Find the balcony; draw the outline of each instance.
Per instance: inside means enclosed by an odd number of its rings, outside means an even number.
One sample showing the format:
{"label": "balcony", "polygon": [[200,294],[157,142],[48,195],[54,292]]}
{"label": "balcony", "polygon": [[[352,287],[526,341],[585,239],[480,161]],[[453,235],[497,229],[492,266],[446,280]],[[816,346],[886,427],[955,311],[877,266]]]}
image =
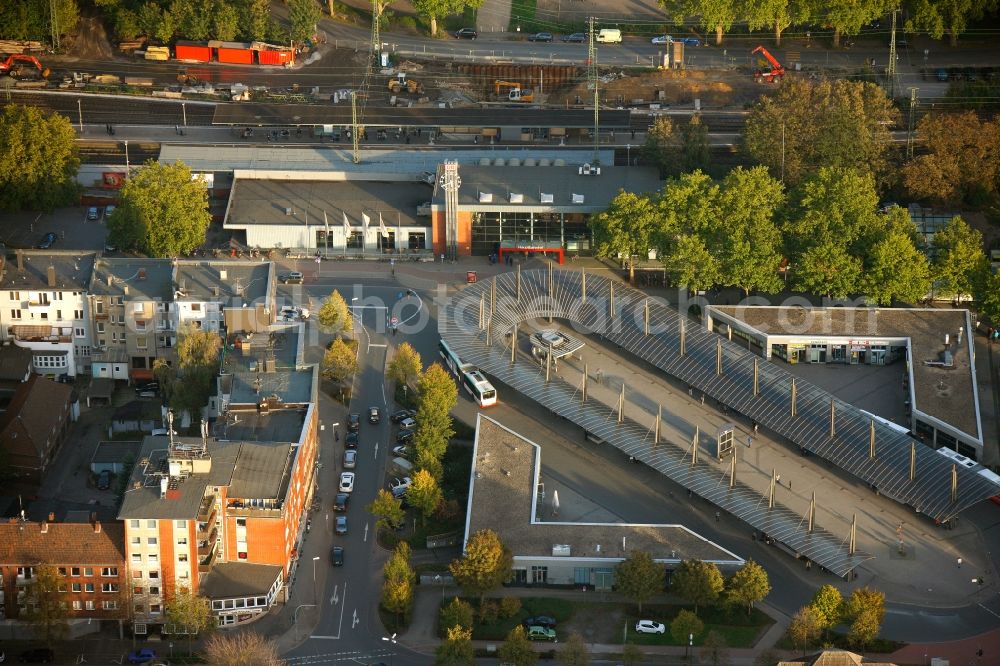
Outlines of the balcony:
{"label": "balcony", "polygon": [[198,538],[198,556],[203,559],[213,553],[217,544],[217,530],[213,529],[206,539]]}
{"label": "balcony", "polygon": [[216,556],[216,551],[214,547],[214,543],[213,541],[211,553],[210,551],[206,557],[199,557],[198,572],[201,574],[208,573],[213,567]]}
{"label": "balcony", "polygon": [[213,496],[204,497],[201,502],[197,516],[197,520],[199,523],[198,529],[200,534],[202,531],[202,523],[214,523],[216,498],[213,494]]}

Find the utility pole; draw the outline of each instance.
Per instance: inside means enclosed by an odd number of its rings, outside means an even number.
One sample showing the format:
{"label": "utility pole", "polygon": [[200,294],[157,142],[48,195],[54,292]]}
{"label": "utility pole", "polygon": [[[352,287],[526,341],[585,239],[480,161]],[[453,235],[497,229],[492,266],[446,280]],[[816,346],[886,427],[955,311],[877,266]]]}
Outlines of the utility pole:
{"label": "utility pole", "polygon": [[906,154],[908,160],[913,158],[915,135],[915,121],[917,105],[918,105],[917,97],[918,87],[910,87],[910,101],[908,117],[908,127],[906,147]]}
{"label": "utility pole", "polygon": [[352,125],[353,164],[360,164],[359,133],[358,115],[357,102],[357,92],[352,90],[351,97]]}
{"label": "utility pole", "polygon": [[594,26],[594,16],[589,17],[588,50],[588,89],[593,89],[593,108],[594,116],[593,133],[594,145],[593,164],[599,164],[599,100],[597,54]]}
{"label": "utility pole", "polygon": [[52,46],[54,50],[58,50],[60,47],[60,32],[58,24],[57,5],[58,4],[57,0],[50,0],[49,4],[50,14],[50,26],[52,42]]}
{"label": "utility pole", "polygon": [[380,0],[372,0],[372,18],[371,41],[370,47],[372,58],[377,60],[381,49],[380,32],[380,15],[379,6]]}
{"label": "utility pole", "polygon": [[892,14],[890,39],[889,60],[886,72],[887,82],[886,80],[887,92],[890,99],[894,98],[895,87],[897,52],[896,47],[896,18],[897,10],[893,10]]}

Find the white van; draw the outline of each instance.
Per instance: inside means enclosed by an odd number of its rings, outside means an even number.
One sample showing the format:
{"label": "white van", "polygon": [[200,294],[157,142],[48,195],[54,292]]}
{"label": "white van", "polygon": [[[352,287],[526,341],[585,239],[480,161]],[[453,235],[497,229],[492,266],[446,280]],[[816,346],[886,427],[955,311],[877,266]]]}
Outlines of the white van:
{"label": "white van", "polygon": [[414,467],[412,463],[404,458],[400,457],[394,457],[392,461],[393,466],[402,472],[406,474],[413,473]]}
{"label": "white van", "polygon": [[598,33],[596,39],[597,43],[622,43],[622,34],[620,29],[601,29]]}

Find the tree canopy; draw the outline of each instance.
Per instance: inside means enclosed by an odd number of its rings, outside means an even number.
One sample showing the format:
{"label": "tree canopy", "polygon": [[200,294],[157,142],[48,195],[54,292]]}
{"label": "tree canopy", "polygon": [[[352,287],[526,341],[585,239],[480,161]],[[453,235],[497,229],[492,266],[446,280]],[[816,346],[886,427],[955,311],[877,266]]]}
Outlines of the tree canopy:
{"label": "tree canopy", "polygon": [[830,584],[825,584],[817,590],[808,606],[816,613],[822,629],[826,630],[840,623],[844,613],[844,603],[843,598],[839,590]]}
{"label": "tree canopy", "polygon": [[933,239],[933,248],[935,256],[933,263],[933,276],[935,280],[935,290],[948,295],[953,295],[960,298],[972,294],[983,281],[988,270],[988,262],[983,247],[982,233],[968,225],[961,216],[955,216],[943,227],[936,232]]}
{"label": "tree canopy", "polygon": [[408,385],[419,377],[422,367],[422,360],[420,354],[407,342],[403,342],[397,349],[387,368],[387,376],[399,384]]}
{"label": "tree canopy", "polygon": [[17,2],[0,3],[0,38],[16,40],[34,40],[48,43],[52,35],[52,29],[50,21],[50,11],[55,10],[55,22],[59,35],[71,34],[76,30],[79,19],[79,8],[76,0],[59,0],[50,4],[49,0],[21,0]]}
{"label": "tree canopy", "polygon": [[725,593],[727,599],[732,603],[746,606],[748,615],[756,602],[761,601],[770,593],[771,588],[767,574],[763,567],[751,559],[727,581]]}
{"label": "tree canopy", "polygon": [[717,566],[713,563],[696,560],[683,560],[673,573],[671,579],[671,590],[683,599],[694,604],[696,614],[700,606],[707,605],[716,601],[724,589],[724,580]]}
{"label": "tree canopy", "polygon": [[393,529],[401,525],[405,517],[405,511],[403,510],[401,500],[394,497],[391,492],[381,487],[377,493],[376,497],[366,508],[367,511],[376,517],[376,529]]}
{"label": "tree canopy", "polygon": [[878,636],[885,613],[885,594],[867,587],[854,589],[846,604],[846,614],[850,619],[848,638],[851,643],[862,648],[869,644]]}
{"label": "tree canopy", "polygon": [[565,642],[562,648],[558,651],[557,658],[557,662],[563,666],[589,666],[591,662],[590,655],[584,640],[579,633],[573,632]]}
{"label": "tree canopy", "polygon": [[381,604],[386,610],[395,614],[398,620],[408,617],[411,611],[415,592],[416,575],[409,562],[410,554],[410,547],[406,541],[400,541],[396,546],[394,552],[383,568],[383,583],[381,599]]}
{"label": "tree canopy", "polygon": [[905,23],[905,32],[924,32],[937,40],[948,34],[951,46],[957,46],[958,38],[967,28],[970,22],[980,19],[987,12],[996,12],[998,5],[997,0],[913,0],[909,19]]}
{"label": "tree canopy", "polygon": [[418,469],[413,477],[412,484],[407,492],[407,498],[409,503],[421,512],[422,522],[426,525],[427,518],[434,513],[443,498],[443,493],[435,478],[428,470]]}
{"label": "tree canopy", "polygon": [[436,650],[434,664],[436,666],[474,666],[475,662],[474,648],[471,641],[472,634],[471,629],[457,625],[447,629],[445,637]]}
{"label": "tree canopy", "polygon": [[[31,210],[49,211],[75,202],[79,189],[74,179],[80,163],[75,142],[76,134],[69,120],[60,114],[49,113],[35,107],[7,104],[0,115],[0,210],[8,211]],[[18,3],[3,3],[12,11]]]}
{"label": "tree canopy", "polygon": [[884,182],[890,175],[888,153],[892,145],[891,127],[899,120],[899,113],[882,89],[875,84],[838,79],[814,82],[803,78],[786,78],[773,94],[763,96],[752,108],[745,124],[743,144],[750,156],[790,185],[800,183],[810,172],[823,167],[843,167],[874,174],[877,182]]}
{"label": "tree canopy", "polygon": [[632,551],[627,558],[615,566],[615,580],[618,591],[636,603],[641,615],[643,603],[654,596],[663,592],[666,571],[663,565],[655,562],[650,554],[644,551]]}
{"label": "tree canopy", "polygon": [[696,614],[686,609],[681,609],[671,622],[669,629],[672,637],[676,643],[686,645],[691,635],[698,636],[704,631],[704,623],[698,618]]}
{"label": "tree canopy", "polygon": [[202,178],[193,179],[190,168],[179,162],[168,164],[151,160],[130,175],[121,191],[121,202],[107,222],[110,242],[124,250],[135,250],[151,257],[175,257],[189,254],[204,243],[211,216],[208,211],[208,195],[206,183]]}
{"label": "tree canopy", "polygon": [[172,592],[167,601],[165,611],[167,625],[172,625],[177,631],[170,633],[186,633],[188,640],[188,651],[191,655],[193,639],[196,634],[213,630],[216,625],[215,617],[212,613],[209,600],[192,592],[189,588],[179,587]]}
{"label": "tree canopy", "polygon": [[[654,236],[662,226],[661,213],[652,199],[644,195],[622,191],[612,201],[608,209],[591,218],[595,255],[599,257],[614,258],[621,256],[629,260],[629,266],[632,267],[631,256],[645,256],[650,248],[654,247],[653,242]],[[630,272],[630,279],[634,279],[634,268]]]}
{"label": "tree canopy", "polygon": [[187,411],[193,415],[200,414],[202,408],[206,405],[213,390],[213,380],[217,374],[220,360],[219,356],[222,342],[218,333],[211,331],[197,328],[190,324],[185,324],[178,331],[178,340],[175,348],[178,362],[176,371],[162,363],[154,363],[154,373],[158,380],[166,381],[173,379],[171,384],[164,383],[164,394],[169,397],[171,407],[178,411]]}
{"label": "tree canopy", "polygon": [[514,666],[534,666],[538,659],[538,654],[527,637],[522,624],[517,624],[508,634],[503,644],[498,651],[498,656],[502,661],[514,664]]}
{"label": "tree canopy", "polygon": [[324,377],[338,383],[342,383],[354,374],[357,369],[357,357],[355,348],[351,344],[340,338],[336,338],[329,346],[322,359],[321,370]]}
{"label": "tree canopy", "polygon": [[438,363],[433,363],[423,373],[418,381],[417,392],[418,396],[417,425],[414,440],[418,466],[428,470],[435,478],[440,479],[442,471],[441,461],[444,456],[449,441],[454,435],[453,423],[450,413],[457,402],[457,387],[450,374]]}
{"label": "tree canopy", "polygon": [[323,302],[317,314],[317,318],[324,331],[335,335],[352,332],[353,328],[353,315],[345,300],[339,291],[335,289],[330,294]]}
{"label": "tree canopy", "polygon": [[481,605],[486,593],[509,581],[513,574],[512,568],[513,560],[512,554],[504,545],[497,534],[491,530],[485,529],[474,533],[469,538],[462,557],[451,562],[449,569],[458,585],[467,593],[479,596]]}
{"label": "tree canopy", "polygon": [[788,631],[789,636],[795,645],[800,646],[804,654],[819,636],[824,627],[825,620],[819,611],[810,606],[802,606],[792,618]]}
{"label": "tree canopy", "polygon": [[429,22],[431,36],[437,36],[437,20],[443,17],[461,14],[467,9],[477,9],[481,7],[484,0],[412,0],[412,5],[415,11]]}
{"label": "tree canopy", "polygon": [[27,600],[24,618],[40,635],[48,643],[66,637],[69,627],[67,621],[68,613],[63,603],[61,589],[66,589],[67,583],[64,576],[59,573],[56,567],[49,565],[36,566],[34,582],[26,587]]}
{"label": "tree canopy", "polygon": [[285,662],[279,658],[277,644],[255,632],[250,632],[215,634],[210,638],[204,648],[205,661],[211,666],[284,666]]}

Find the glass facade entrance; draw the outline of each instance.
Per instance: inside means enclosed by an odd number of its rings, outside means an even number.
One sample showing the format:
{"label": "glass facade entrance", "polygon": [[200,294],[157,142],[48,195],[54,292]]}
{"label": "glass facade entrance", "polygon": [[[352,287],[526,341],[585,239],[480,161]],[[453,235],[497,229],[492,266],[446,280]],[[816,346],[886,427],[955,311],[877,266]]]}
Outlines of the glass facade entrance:
{"label": "glass facade entrance", "polygon": [[525,244],[547,242],[559,242],[566,250],[578,252],[588,252],[590,248],[590,234],[587,224],[588,214],[554,213],[518,213],[484,212],[473,214],[471,229],[472,255],[483,256],[498,252],[501,241],[512,241]]}

